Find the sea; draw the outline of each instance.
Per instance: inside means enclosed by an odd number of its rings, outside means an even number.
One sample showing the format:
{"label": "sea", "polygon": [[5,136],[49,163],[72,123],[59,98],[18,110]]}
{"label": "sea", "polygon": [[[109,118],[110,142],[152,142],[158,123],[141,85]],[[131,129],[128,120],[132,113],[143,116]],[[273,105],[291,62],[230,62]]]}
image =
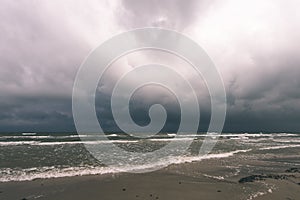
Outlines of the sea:
{"label": "sea", "polygon": [[[300,133],[223,133],[218,135],[218,141],[210,153],[206,155],[200,155],[193,153],[192,148],[188,149],[186,154],[177,156],[171,155],[159,160],[144,165],[132,163],[132,166],[108,166],[97,159],[85,148],[85,144],[93,142],[96,145],[104,145],[102,139],[97,142],[92,136],[89,140],[90,135],[82,135],[66,133],[0,133],[0,182],[21,181],[61,177],[66,177],[125,172],[133,168],[145,169],[164,164],[161,166],[177,165],[182,163],[197,162],[204,162],[211,159],[225,159],[230,157],[241,156],[246,160],[251,157],[251,159],[256,158],[272,159],[280,166],[284,169],[291,167],[299,167],[300,163]],[[190,134],[175,138],[175,133],[168,133],[149,138],[140,139],[114,133],[106,135],[109,139],[104,142],[123,146],[127,150],[140,148],[141,151],[146,148],[154,150],[176,140],[178,144],[192,138],[194,146],[200,146],[205,138],[207,134]],[[237,172],[242,171],[237,168]],[[83,141],[81,137],[85,137]]]}

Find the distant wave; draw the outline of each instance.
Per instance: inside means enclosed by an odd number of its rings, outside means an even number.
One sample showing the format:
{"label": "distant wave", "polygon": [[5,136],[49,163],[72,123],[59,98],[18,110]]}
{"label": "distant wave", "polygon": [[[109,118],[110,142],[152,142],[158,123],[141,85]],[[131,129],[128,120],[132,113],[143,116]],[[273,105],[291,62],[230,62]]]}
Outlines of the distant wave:
{"label": "distant wave", "polygon": [[31,141],[16,141],[4,142],[0,142],[0,146],[10,146],[25,145],[42,146],[61,145],[65,145],[84,144],[96,144],[115,143],[134,143],[139,142],[136,140],[99,140],[95,141],[75,141],[57,142],[49,142]]}
{"label": "distant wave", "polygon": [[[89,137],[101,137],[99,136],[82,135],[78,136],[80,135],[69,135],[65,136],[49,135],[33,136],[29,135],[15,136],[16,135],[10,136],[6,135],[4,136],[0,136],[0,140],[1,138],[4,139],[64,139],[73,138],[77,138],[84,137],[82,138]],[[111,137],[111,135],[108,136]]]}
{"label": "distant wave", "polygon": [[[95,134],[95,135],[82,134],[80,135],[10,135],[0,135],[0,146],[25,145],[59,145],[68,144],[66,145],[75,144],[90,144],[113,143],[130,143],[139,141],[137,140],[128,140],[126,135],[111,134],[106,136],[100,135]],[[295,133],[270,133],[266,134],[260,133],[239,133],[213,134],[212,132],[213,137],[220,137],[220,139],[238,140],[245,143],[258,143],[266,141],[272,141],[276,143],[300,143],[299,134]],[[146,139],[153,142],[182,141],[190,140],[195,138],[199,138],[209,136],[206,134],[192,134],[178,135],[171,133],[166,134],[168,135],[158,135],[152,138]],[[103,137],[115,138],[117,140],[103,140]],[[84,139],[82,138],[87,138],[82,141],[79,139]]]}
{"label": "distant wave", "polygon": [[[259,137],[267,137],[265,138],[274,137],[293,137],[300,136],[300,133],[224,133],[220,134],[216,133],[200,134],[182,134],[168,133],[167,136],[170,137],[204,137],[208,136],[221,137],[232,137],[233,139],[238,138]],[[2,135],[0,133],[0,140],[1,138],[8,139],[44,139],[51,138],[56,139],[77,138],[99,137],[122,137],[125,135],[119,134],[107,134],[106,136],[100,135],[95,134],[95,135],[84,134],[76,135],[78,134],[68,135],[36,135],[36,133],[24,133],[21,135],[8,135],[10,134]],[[164,137],[166,136],[164,135],[156,135],[155,138]]]}
{"label": "distant wave", "polygon": [[26,133],[22,133],[22,135],[34,135],[38,134],[33,132],[30,132]]}

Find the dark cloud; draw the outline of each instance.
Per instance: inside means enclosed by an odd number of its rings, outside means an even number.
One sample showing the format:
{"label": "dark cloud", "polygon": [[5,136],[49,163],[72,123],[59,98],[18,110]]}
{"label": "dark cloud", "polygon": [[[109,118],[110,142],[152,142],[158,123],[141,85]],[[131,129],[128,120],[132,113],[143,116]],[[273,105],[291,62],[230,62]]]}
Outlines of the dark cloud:
{"label": "dark cloud", "polygon": [[44,132],[55,131],[74,131],[73,119],[71,112],[71,105],[70,103],[71,99],[53,97],[55,98],[39,97],[26,97],[20,96],[13,99],[1,99],[0,127],[0,131],[4,132],[25,131],[40,131]]}

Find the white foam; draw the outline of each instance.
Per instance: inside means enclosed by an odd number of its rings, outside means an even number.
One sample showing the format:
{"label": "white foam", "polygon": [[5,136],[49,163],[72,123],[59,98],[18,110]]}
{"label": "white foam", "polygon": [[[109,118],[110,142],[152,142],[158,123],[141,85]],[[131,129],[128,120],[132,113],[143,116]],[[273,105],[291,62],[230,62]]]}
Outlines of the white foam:
{"label": "white foam", "polygon": [[9,168],[3,169],[1,169],[0,174],[1,174],[0,178],[0,182],[19,181],[27,181],[37,179],[57,178],[62,177],[70,177],[74,176],[91,175],[102,174],[113,173],[118,172],[114,169],[102,167],[69,167],[60,169],[53,167],[43,167],[41,168],[32,168],[20,170],[14,170]]}
{"label": "white foam", "polygon": [[285,139],[272,139],[273,142],[282,143],[300,143],[300,139],[298,138],[294,138],[292,139],[287,140]]}
{"label": "white foam", "polygon": [[111,134],[106,136],[110,137],[118,137],[120,135],[114,134]]}
{"label": "white foam", "polygon": [[24,145],[34,145],[39,143],[40,142],[32,141],[16,141],[14,142],[0,142],[0,146],[9,146]]}
{"label": "white foam", "polygon": [[35,179],[39,178],[43,179],[50,178],[67,177],[88,175],[105,174],[111,173],[130,172],[137,172],[152,169],[158,169],[173,164],[178,164],[216,158],[223,158],[233,156],[234,154],[251,151],[251,148],[246,150],[239,150],[217,154],[210,154],[203,156],[187,156],[171,157],[167,158],[162,161],[158,161],[154,163],[142,165],[131,165],[119,167],[94,167],[90,166],[68,167],[58,168],[53,166],[49,167],[44,167],[36,168],[38,167],[23,169],[14,169],[8,168],[0,169],[0,182],[19,181],[26,181]]}
{"label": "white foam", "polygon": [[256,193],[251,195],[247,200],[252,200],[260,196],[262,196],[268,193],[266,192],[260,192],[260,191]]}
{"label": "white foam", "polygon": [[289,148],[293,148],[300,147],[300,144],[296,144],[298,145],[287,145],[277,146],[273,146],[267,147],[259,148],[259,150],[267,150],[278,149]]}
{"label": "white foam", "polygon": [[210,178],[218,180],[223,180],[226,179],[222,176],[214,176],[206,174],[203,174],[204,176]]}
{"label": "white foam", "polygon": [[194,139],[192,138],[157,138],[153,139],[147,139],[150,141],[162,142],[165,141],[190,141]]}
{"label": "white foam", "polygon": [[167,135],[171,137],[174,137],[178,134],[174,133],[168,133]]}

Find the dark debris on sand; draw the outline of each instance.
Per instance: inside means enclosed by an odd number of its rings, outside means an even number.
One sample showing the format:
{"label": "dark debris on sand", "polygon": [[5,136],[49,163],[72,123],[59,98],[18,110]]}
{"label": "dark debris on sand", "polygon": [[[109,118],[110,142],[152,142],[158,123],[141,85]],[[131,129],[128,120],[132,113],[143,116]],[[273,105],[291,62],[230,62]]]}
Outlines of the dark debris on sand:
{"label": "dark debris on sand", "polygon": [[[285,180],[287,180],[289,178],[293,178],[296,176],[292,174],[261,174],[259,175],[252,175],[242,178],[237,182],[242,183],[258,181],[268,179]],[[285,170],[285,173],[300,173],[300,168],[292,167],[294,168],[292,168]]]}
{"label": "dark debris on sand", "polygon": [[292,168],[291,168],[285,171],[285,172],[290,173],[300,173],[300,168],[294,168],[296,167]]}
{"label": "dark debris on sand", "polygon": [[285,180],[289,177],[294,177],[290,175],[280,175],[268,174],[266,175],[262,174],[260,175],[253,175],[242,178],[237,182],[242,183],[258,181],[268,179]]}

